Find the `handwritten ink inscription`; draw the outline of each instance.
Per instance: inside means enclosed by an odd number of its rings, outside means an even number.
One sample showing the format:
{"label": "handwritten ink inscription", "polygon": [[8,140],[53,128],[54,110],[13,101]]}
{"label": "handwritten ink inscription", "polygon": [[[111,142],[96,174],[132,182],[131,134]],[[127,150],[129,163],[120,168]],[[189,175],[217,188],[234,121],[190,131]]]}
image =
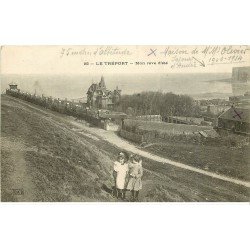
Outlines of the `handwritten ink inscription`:
{"label": "handwritten ink inscription", "polygon": [[[248,57],[247,51],[249,50],[249,46],[245,45],[238,46],[211,45],[207,46],[165,46],[153,46],[145,47],[144,55],[143,53],[138,56],[137,47],[115,46],[97,46],[95,47],[87,46],[80,50],[74,47],[62,48],[60,52],[60,58],[64,59],[68,57],[80,57],[84,67],[99,66],[97,67],[110,66],[118,66],[125,67],[134,66],[142,68],[142,67],[158,65],[165,66],[170,69],[193,68],[203,68],[212,67],[221,64],[231,64],[231,65],[243,63],[247,61]],[[120,61],[106,61],[107,58],[116,58]],[[132,56],[136,55],[136,59]]]}
{"label": "handwritten ink inscription", "polygon": [[112,56],[117,55],[121,56],[132,55],[131,51],[130,50],[126,48],[124,49],[119,47],[113,46],[102,46],[92,49],[87,47],[79,50],[80,49],[72,48],[73,47],[67,48],[62,48],[60,52],[60,56],[61,58],[65,57],[76,56],[74,57],[81,56]]}

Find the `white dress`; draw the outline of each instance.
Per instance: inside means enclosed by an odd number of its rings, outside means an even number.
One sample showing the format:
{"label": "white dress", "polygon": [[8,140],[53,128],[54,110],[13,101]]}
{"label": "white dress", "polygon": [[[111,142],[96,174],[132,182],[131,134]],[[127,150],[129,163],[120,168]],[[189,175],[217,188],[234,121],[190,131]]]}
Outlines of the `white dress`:
{"label": "white dress", "polygon": [[121,163],[116,161],[114,164],[114,170],[117,174],[116,181],[116,188],[120,189],[124,189],[125,187],[126,176],[128,171],[128,165],[127,163],[121,164]]}

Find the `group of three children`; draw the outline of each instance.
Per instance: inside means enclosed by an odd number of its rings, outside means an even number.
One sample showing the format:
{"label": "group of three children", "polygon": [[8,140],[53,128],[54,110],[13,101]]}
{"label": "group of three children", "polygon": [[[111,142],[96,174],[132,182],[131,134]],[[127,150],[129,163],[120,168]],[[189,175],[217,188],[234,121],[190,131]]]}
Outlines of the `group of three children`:
{"label": "group of three children", "polygon": [[128,158],[125,153],[121,152],[120,154],[119,152],[118,158],[114,163],[114,167],[113,176],[115,181],[115,185],[113,195],[124,200],[126,199],[126,192],[127,190],[131,191],[131,197],[132,201],[138,201],[139,192],[142,188],[142,181],[141,179],[143,174],[142,163],[140,156],[136,155],[132,155]]}

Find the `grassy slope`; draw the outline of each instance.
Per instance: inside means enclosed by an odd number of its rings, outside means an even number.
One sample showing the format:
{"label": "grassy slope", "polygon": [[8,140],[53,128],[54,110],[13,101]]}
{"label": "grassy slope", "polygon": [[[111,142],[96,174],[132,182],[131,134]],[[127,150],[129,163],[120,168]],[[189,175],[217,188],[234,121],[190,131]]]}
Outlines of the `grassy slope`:
{"label": "grassy slope", "polygon": [[[32,179],[33,184],[34,200],[41,201],[112,201],[114,200],[108,193],[103,190],[102,185],[105,184],[110,187],[112,184],[111,172],[112,168],[112,163],[120,149],[103,140],[96,141],[86,136],[82,133],[73,132],[72,125],[67,123],[61,114],[55,113],[48,111],[52,118],[48,120],[44,119],[44,114],[24,108],[13,100],[9,100],[3,97],[2,101],[2,137],[14,143],[21,142],[25,145],[24,155],[27,167],[27,173]],[[143,159],[144,174],[143,179],[143,189],[140,195],[140,199],[144,201],[249,201],[249,190],[241,186],[235,185],[166,165],[154,162],[147,159]],[[2,200],[16,200],[9,191],[11,188],[11,164],[14,164],[9,160],[14,158],[10,150],[2,145]],[[62,126],[58,126],[59,122]]]}
{"label": "grassy slope", "polygon": [[[47,121],[37,114],[28,111],[21,108],[17,105],[14,108],[10,103],[2,104],[2,136],[15,143],[15,141],[22,142],[26,149],[24,155],[26,163],[27,174],[31,176],[35,187],[34,196],[36,201],[51,201],[104,200],[113,200],[110,196],[102,190],[102,184],[110,182],[110,176],[112,165],[112,161],[101,152],[97,148],[86,141],[79,142],[79,138],[71,134],[51,122]],[[8,201],[13,199],[11,193],[6,190],[11,190],[10,183],[10,152],[3,147],[2,148],[2,200]]]}
{"label": "grassy slope", "polygon": [[[143,162],[144,173],[143,178],[143,187],[141,196],[143,201],[249,201],[249,189],[238,185],[231,184],[227,182],[222,182],[216,179],[203,176],[199,174],[187,171],[164,164],[158,163],[145,158],[144,157]],[[105,150],[110,157],[116,154],[121,150],[115,146],[104,141],[99,141],[97,142],[89,138],[85,138],[94,144],[98,144],[98,148],[101,150]],[[84,138],[84,134],[80,136]]]}
{"label": "grassy slope", "polygon": [[236,178],[244,180],[250,181],[250,171],[249,167],[250,163],[249,146],[244,146],[240,148],[234,148],[225,146],[217,147],[219,146],[200,145],[168,142],[160,144],[154,144],[146,148],[147,151],[152,152],[158,155],[168,158],[206,170],[222,174]]}
{"label": "grassy slope", "polygon": [[[219,138],[214,144],[203,143],[196,143],[190,139],[189,142],[181,141],[171,137],[164,139],[155,139],[156,144],[153,144],[145,148],[146,151],[151,152],[164,157],[200,168],[240,179],[250,181],[250,167],[249,169],[250,161],[250,145],[243,145],[240,147],[233,147],[222,143]],[[139,123],[144,130],[156,130],[160,132],[163,127],[169,132],[174,127],[176,131],[179,127],[183,130],[186,128],[199,131],[202,127],[198,126],[189,126],[180,124],[158,123],[152,123],[140,121],[135,121],[134,124]],[[133,125],[133,121],[126,120],[127,123],[131,122]]]}

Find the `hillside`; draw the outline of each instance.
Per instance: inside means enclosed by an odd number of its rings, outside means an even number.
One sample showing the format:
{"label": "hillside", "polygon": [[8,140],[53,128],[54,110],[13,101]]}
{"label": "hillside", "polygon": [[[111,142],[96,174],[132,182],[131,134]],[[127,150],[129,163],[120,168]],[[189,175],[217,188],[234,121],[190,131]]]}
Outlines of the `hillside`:
{"label": "hillside", "polygon": [[[112,162],[107,156],[96,147],[85,140],[81,140],[73,133],[57,125],[52,121],[45,120],[41,114],[34,112],[28,110],[3,98],[2,109],[2,201],[9,201],[30,199],[33,201],[93,201],[97,200],[102,201],[109,201],[112,197],[102,190],[102,185],[107,182],[109,184]],[[24,185],[24,196],[14,197],[12,191],[13,188],[20,188]]]}
{"label": "hillside", "polygon": [[[118,201],[109,194],[113,183],[112,172],[113,162],[120,151],[126,149],[136,153],[135,147],[124,141],[115,134],[95,127],[89,127],[85,124],[71,117],[47,110],[24,101],[3,95],[1,102],[1,117],[2,121],[1,134],[2,143],[1,148],[1,181],[2,201]],[[172,165],[155,161],[153,159],[143,158],[144,175],[142,180],[143,188],[140,194],[140,201],[249,201],[249,188],[184,169],[177,168]]]}

